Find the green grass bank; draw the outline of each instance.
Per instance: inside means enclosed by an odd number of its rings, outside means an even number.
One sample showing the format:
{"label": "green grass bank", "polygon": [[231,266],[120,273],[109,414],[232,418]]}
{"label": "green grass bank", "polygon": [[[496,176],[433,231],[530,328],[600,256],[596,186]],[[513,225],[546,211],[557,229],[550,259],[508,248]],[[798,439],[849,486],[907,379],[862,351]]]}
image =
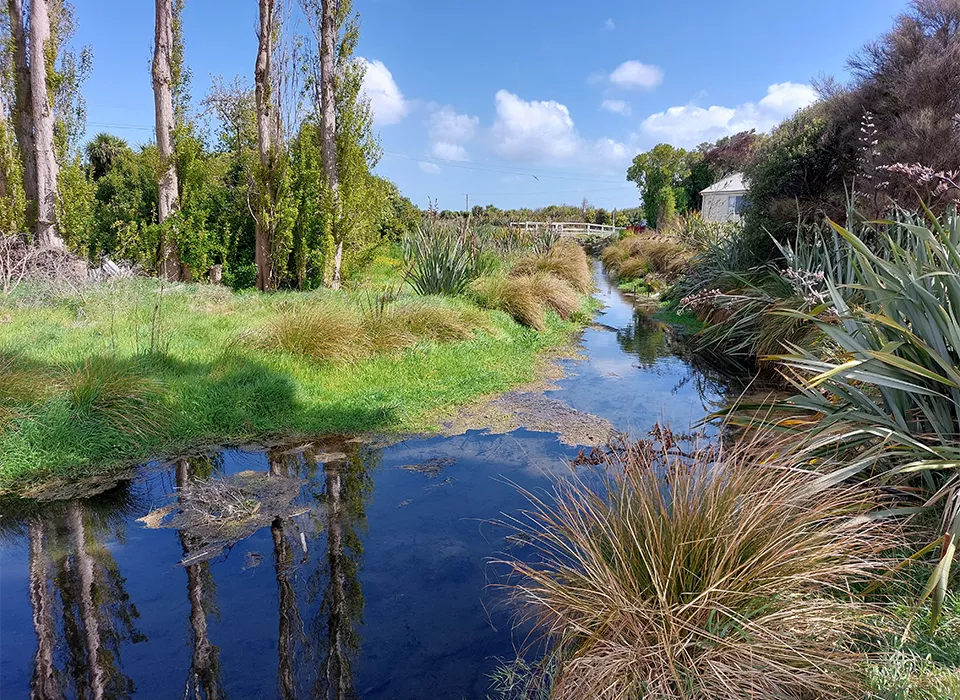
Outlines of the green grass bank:
{"label": "green grass bank", "polygon": [[138,462],[203,445],[290,436],[332,433],[426,431],[435,412],[535,379],[539,353],[568,344],[589,316],[589,298],[581,297],[582,310],[564,317],[550,310],[540,331],[522,326],[504,312],[483,309],[467,297],[446,298],[382,291],[395,276],[383,264],[374,283],[352,291],[271,294],[233,293],[221,287],[133,279],[94,286],[69,294],[45,294],[27,288],[0,300],[0,493],[20,492],[42,480],[108,474]]}

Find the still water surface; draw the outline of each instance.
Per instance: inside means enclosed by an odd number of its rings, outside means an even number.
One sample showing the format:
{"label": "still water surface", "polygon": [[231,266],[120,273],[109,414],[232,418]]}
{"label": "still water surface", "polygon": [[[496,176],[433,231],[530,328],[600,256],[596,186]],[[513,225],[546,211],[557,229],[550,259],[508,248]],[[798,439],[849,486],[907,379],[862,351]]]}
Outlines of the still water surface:
{"label": "still water surface", "polygon": [[[98,497],[38,508],[10,503],[0,515],[0,694],[4,698],[177,698],[428,698],[438,700],[488,697],[491,671],[525,644],[522,631],[513,629],[497,573],[488,560],[505,549],[504,531],[490,523],[525,506],[511,482],[529,489],[545,488],[579,450],[562,445],[554,434],[519,430],[503,436],[474,431],[458,437],[409,440],[383,449],[335,439],[308,449],[224,450],[170,464],[146,467],[139,478]],[[671,331],[637,314],[597,268],[598,297],[606,306],[598,327],[584,332],[584,360],[567,361],[568,377],[547,395],[610,420],[616,428],[640,436],[661,420],[682,431],[717,406],[725,389],[722,381],[684,356]],[[168,502],[177,485],[190,478],[221,477],[250,469],[305,479],[295,504],[304,513],[279,517],[210,560],[181,566],[192,535],[169,528],[150,529],[137,519]],[[346,459],[325,462],[321,451],[344,451]]]}

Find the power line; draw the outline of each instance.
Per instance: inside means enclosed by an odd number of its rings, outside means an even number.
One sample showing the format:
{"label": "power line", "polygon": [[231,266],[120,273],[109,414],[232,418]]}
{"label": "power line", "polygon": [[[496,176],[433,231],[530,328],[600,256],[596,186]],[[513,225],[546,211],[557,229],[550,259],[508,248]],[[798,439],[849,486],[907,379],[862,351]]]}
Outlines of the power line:
{"label": "power line", "polygon": [[551,190],[523,192],[513,191],[489,192],[473,193],[474,197],[506,196],[532,196],[561,194],[594,193],[621,192],[625,194],[636,191],[633,186],[627,186],[623,188],[582,189],[584,188],[565,190]]}
{"label": "power line", "polygon": [[503,166],[495,164],[466,163],[461,161],[456,161],[428,156],[420,156],[413,154],[390,151],[383,151],[384,155],[408,160],[421,161],[452,167],[481,171],[528,176],[538,179],[543,178],[614,184],[623,183],[623,180],[601,179],[591,174],[582,174],[566,171],[564,175],[552,174],[558,171],[552,170],[532,168],[518,168],[514,166]]}
{"label": "power line", "polygon": [[131,129],[136,130],[144,130],[153,131],[155,127],[142,125],[133,125],[109,123],[94,122],[88,121],[86,125],[101,128]]}

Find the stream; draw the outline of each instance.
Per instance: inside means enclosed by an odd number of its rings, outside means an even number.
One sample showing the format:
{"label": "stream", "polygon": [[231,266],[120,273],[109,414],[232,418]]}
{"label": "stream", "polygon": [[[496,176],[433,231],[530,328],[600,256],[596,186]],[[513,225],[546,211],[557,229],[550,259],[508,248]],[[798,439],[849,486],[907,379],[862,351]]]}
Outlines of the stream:
{"label": "stream", "polygon": [[[146,465],[135,480],[93,498],[42,505],[9,501],[0,510],[0,687],[4,698],[269,697],[484,699],[489,695],[491,673],[520,652],[536,654],[535,643],[513,621],[500,570],[489,562],[507,547],[505,529],[492,523],[525,507],[517,488],[546,489],[580,450],[560,443],[557,434],[520,429],[500,436],[474,430],[460,436],[411,439],[386,447],[342,438],[264,448],[228,448],[174,462]],[[545,395],[610,421],[615,428],[641,438],[659,421],[681,432],[719,406],[726,389],[723,378],[691,360],[672,329],[639,314],[596,265],[597,297],[606,307],[582,338],[582,359],[562,361],[567,376]],[[170,503],[178,485],[210,477],[250,476],[302,479],[284,513],[252,512],[254,531],[238,541],[212,546],[189,529],[142,517]]]}

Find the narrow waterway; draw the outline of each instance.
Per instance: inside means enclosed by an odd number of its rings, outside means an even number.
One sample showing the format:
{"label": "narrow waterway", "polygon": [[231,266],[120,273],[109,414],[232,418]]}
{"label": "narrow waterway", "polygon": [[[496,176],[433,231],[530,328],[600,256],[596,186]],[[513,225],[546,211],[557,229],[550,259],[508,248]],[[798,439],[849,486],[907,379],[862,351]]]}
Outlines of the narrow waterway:
{"label": "narrow waterway", "polygon": [[[529,642],[513,625],[492,557],[505,548],[504,531],[490,523],[524,507],[513,483],[529,489],[545,488],[579,450],[560,443],[556,434],[518,430],[502,436],[475,431],[457,437],[410,440],[384,448],[341,439],[263,449],[227,449],[144,469],[137,480],[94,498],[39,507],[23,502],[6,503],[0,513],[0,686],[3,698],[35,697],[378,698],[453,700],[487,697],[491,672]],[[639,314],[597,268],[598,297],[607,307],[583,337],[583,360],[564,361],[568,375],[549,396],[611,421],[616,428],[642,436],[659,420],[682,432],[718,405],[725,390],[722,379],[693,364],[670,329]],[[303,479],[294,502],[281,513],[253,512],[251,522],[263,525],[247,537],[219,548],[201,547],[196,533],[158,518],[149,527],[140,518],[170,502],[178,484],[251,472]]]}

